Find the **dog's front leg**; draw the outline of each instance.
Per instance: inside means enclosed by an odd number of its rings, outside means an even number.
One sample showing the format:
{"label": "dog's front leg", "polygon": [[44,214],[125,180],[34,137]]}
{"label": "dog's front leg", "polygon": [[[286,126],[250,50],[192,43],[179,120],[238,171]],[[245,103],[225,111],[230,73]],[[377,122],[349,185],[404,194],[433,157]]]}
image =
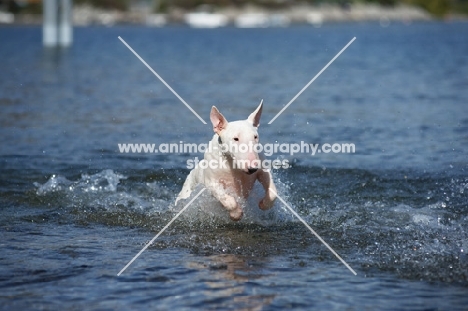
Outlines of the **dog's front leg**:
{"label": "dog's front leg", "polygon": [[193,169],[195,170],[190,171],[190,172],[185,181],[181,190],[176,199],[175,204],[176,206],[179,200],[188,198],[191,194],[193,189],[197,186],[198,182],[197,178],[197,174],[199,174],[198,169],[198,168]]}
{"label": "dog's front leg", "polygon": [[258,171],[257,179],[262,185],[265,191],[265,195],[263,199],[259,202],[259,208],[263,210],[267,210],[271,208],[273,205],[276,198],[276,187],[275,187],[271,173],[269,171],[263,170],[262,169]]}
{"label": "dog's front leg", "polygon": [[226,193],[226,192],[222,185],[216,183],[214,184],[210,184],[208,187],[212,194],[223,206],[229,213],[231,220],[235,221],[239,221],[243,215],[243,211],[240,205],[234,197]]}

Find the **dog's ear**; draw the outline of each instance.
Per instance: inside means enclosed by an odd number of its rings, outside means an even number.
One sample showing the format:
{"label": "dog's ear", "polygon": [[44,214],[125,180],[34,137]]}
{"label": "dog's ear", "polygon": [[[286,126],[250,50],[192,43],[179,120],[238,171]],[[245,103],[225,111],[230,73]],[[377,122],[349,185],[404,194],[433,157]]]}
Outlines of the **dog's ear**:
{"label": "dog's ear", "polygon": [[263,103],[263,98],[255,111],[254,112],[250,114],[247,120],[252,123],[254,127],[258,127],[260,123],[260,119],[262,111]]}
{"label": "dog's ear", "polygon": [[210,119],[213,125],[214,132],[218,134],[219,135],[222,130],[225,129],[228,123],[228,122],[225,118],[214,105],[211,110],[210,117]]}

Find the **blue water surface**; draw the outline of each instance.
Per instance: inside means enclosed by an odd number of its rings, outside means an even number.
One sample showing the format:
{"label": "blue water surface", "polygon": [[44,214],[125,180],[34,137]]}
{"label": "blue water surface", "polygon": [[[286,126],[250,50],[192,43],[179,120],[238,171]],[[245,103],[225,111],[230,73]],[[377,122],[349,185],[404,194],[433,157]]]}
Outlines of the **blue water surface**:
{"label": "blue water surface", "polygon": [[[43,49],[40,27],[0,27],[0,234],[0,280],[2,309],[162,309],[253,309],[408,310],[465,309],[468,272],[468,105],[468,23],[434,22],[407,24],[392,23],[388,28],[372,23],[329,24],[319,28],[300,26],[277,29],[192,29],[184,27],[151,28],[136,26],[74,28],[74,45],[66,49]],[[354,143],[355,153],[290,154],[278,152],[269,157],[289,160],[292,168],[274,171],[279,193],[357,272],[355,277],[312,234],[278,202],[270,213],[259,212],[255,205],[262,192],[255,190],[244,220],[234,225],[207,193],[121,276],[116,273],[173,217],[173,202],[188,172],[187,161],[203,154],[182,152],[168,154],[120,153],[118,143],[207,143],[213,134],[208,112],[215,104],[229,121],[246,118],[263,98],[264,108],[259,131],[262,143]],[[120,35],[208,124],[203,124],[119,39]],[[270,125],[269,121],[355,36],[356,40]]]}

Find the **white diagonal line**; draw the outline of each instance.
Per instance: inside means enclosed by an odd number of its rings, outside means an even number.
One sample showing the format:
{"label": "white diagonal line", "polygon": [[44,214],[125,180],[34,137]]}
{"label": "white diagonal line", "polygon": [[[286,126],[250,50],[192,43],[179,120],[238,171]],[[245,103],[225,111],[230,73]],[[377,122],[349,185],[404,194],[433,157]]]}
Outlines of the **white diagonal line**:
{"label": "white diagonal line", "polygon": [[184,99],[178,95],[178,93],[173,90],[169,84],[167,84],[165,80],[155,71],[139,56],[139,54],[134,51],[125,41],[125,40],[118,36],[119,40],[140,60],[163,84],[184,104],[196,117],[198,117],[203,124],[207,124],[202,117],[196,113],[190,105],[186,103]]}
{"label": "white diagonal line", "polygon": [[313,78],[309,82],[309,83],[302,88],[297,95],[296,95],[291,99],[289,103],[284,106],[276,115],[275,117],[271,119],[268,123],[269,124],[273,123],[276,118],[284,112],[303,92],[321,75],[338,57],[353,43],[356,38],[355,36],[334,58]]}
{"label": "white diagonal line", "polygon": [[194,202],[196,198],[202,194],[206,189],[207,188],[204,188],[200,190],[200,191],[182,210],[178,212],[174,218],[162,229],[159,232],[150,242],[146,244],[144,248],[136,255],[133,258],[117,275],[118,276],[119,276],[137,259],[154,241],[172,224],[189,206]]}
{"label": "white diagonal line", "polygon": [[340,256],[316,233],[296,212],[272,189],[268,189],[273,193],[274,193],[277,197],[289,210],[295,216],[316,236],[339,260],[355,275],[357,275],[357,274]]}

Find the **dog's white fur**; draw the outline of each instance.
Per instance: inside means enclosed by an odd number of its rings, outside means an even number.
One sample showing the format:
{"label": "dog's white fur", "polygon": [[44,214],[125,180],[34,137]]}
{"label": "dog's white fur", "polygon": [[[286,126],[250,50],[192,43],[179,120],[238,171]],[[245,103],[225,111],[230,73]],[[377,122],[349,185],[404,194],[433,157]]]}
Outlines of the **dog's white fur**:
{"label": "dog's white fur", "polygon": [[[221,161],[227,164],[225,168],[220,167],[216,168],[202,168],[198,164],[189,174],[176,200],[175,205],[181,199],[185,199],[189,197],[193,189],[199,184],[203,184],[222,205],[226,208],[232,220],[237,221],[243,217],[243,211],[240,202],[248,197],[257,179],[261,183],[265,191],[264,197],[259,203],[259,209],[266,210],[271,208],[276,198],[276,189],[270,172],[260,167],[259,162],[263,160],[263,156],[251,150],[244,152],[237,150],[222,150],[221,144],[258,144],[258,128],[263,105],[262,101],[257,109],[249,116],[247,120],[228,122],[214,105],[211,110],[210,117],[215,133],[211,142],[212,150],[207,150],[204,155],[204,160],[208,163],[217,163]],[[235,162],[240,160],[248,166],[241,168],[236,167]]]}

